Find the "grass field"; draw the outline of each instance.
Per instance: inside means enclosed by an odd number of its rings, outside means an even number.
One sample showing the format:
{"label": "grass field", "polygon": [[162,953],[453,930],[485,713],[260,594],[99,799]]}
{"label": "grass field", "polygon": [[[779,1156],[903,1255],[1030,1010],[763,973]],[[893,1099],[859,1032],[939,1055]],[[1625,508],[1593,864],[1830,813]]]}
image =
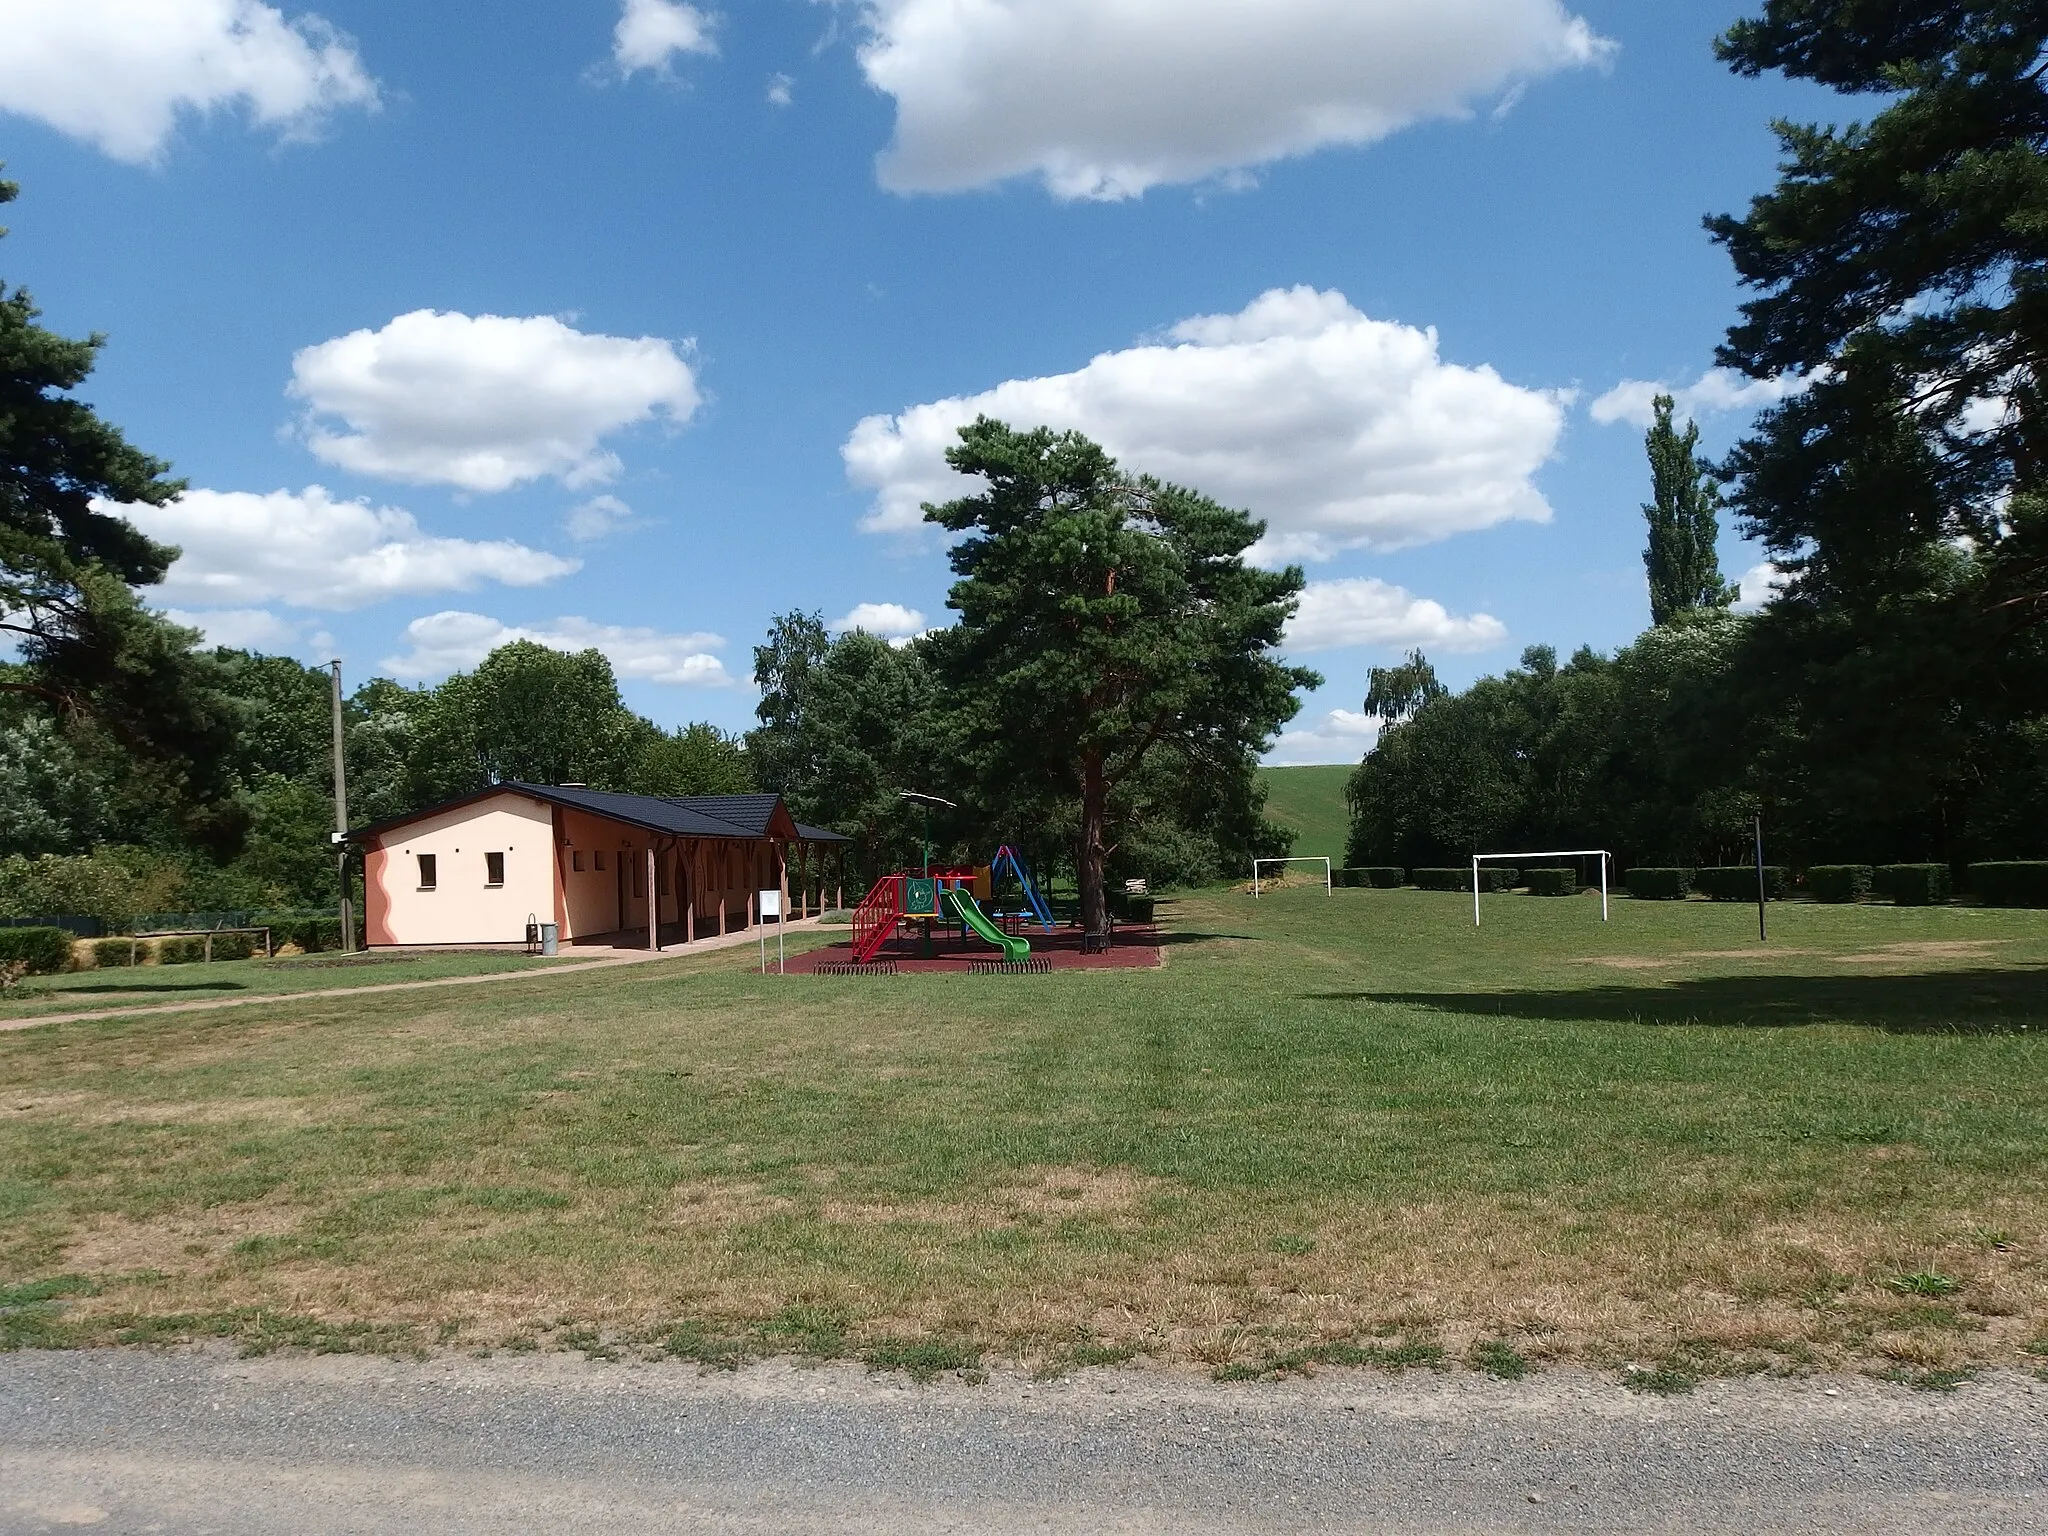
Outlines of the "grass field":
{"label": "grass field", "polygon": [[732,1362],[756,1352],[848,1353],[926,1373],[996,1354],[1053,1367],[1143,1353],[1244,1377],[1327,1362],[1471,1363],[1503,1373],[1570,1357],[1676,1388],[1706,1372],[1846,1365],[1944,1386],[1980,1363],[2028,1364],[2048,1333],[2048,918],[2031,912],[1782,905],[1765,950],[1744,907],[1618,902],[1606,927],[1594,901],[1491,896],[1480,932],[1456,894],[1293,890],[1259,901],[1224,893],[1172,903],[1167,966],[1157,971],[843,981],[752,977],[738,953],[498,986],[51,1027],[0,1037],[0,1344],[236,1337],[248,1348],[571,1348]]}
{"label": "grass field", "polygon": [[28,980],[0,1002],[0,1020],[101,1009],[292,993],[332,988],[479,975],[573,963],[573,955],[559,960],[534,959],[518,953],[458,953],[422,956],[320,954],[315,956],[89,970]]}
{"label": "grass field", "polygon": [[1267,817],[1297,833],[1292,853],[1302,857],[1327,857],[1342,867],[1349,828],[1349,813],[1344,791],[1354,767],[1346,765],[1262,768],[1261,780],[1268,789]]}

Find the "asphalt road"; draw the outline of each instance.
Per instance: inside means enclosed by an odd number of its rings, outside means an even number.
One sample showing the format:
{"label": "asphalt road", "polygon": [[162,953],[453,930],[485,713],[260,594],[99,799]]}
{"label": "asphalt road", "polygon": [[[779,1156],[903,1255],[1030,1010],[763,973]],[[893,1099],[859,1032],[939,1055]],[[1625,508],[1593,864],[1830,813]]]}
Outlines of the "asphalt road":
{"label": "asphalt road", "polygon": [[404,1365],[361,1359],[239,1361],[221,1353],[18,1353],[0,1358],[0,1531],[217,1532],[796,1532],[1551,1532],[1617,1531],[2048,1532],[2048,1385],[2012,1374],[1938,1397],[1856,1379],[1714,1383],[1683,1399],[1640,1398],[1590,1374],[1556,1371],[1513,1385],[1465,1375],[1326,1373],[1315,1381],[1230,1387],[1144,1370],[1102,1371],[1047,1385],[1009,1378],[923,1387],[842,1367],[760,1366],[732,1376],[544,1357]]}

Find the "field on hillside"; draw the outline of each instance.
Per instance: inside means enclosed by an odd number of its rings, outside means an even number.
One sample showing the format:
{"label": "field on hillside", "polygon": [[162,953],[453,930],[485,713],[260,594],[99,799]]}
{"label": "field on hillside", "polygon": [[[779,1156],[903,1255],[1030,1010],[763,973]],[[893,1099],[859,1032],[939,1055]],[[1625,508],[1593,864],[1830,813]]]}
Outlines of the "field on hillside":
{"label": "field on hillside", "polygon": [[1341,868],[1349,829],[1349,813],[1344,791],[1354,768],[1347,765],[1265,768],[1259,773],[1268,790],[1267,817],[1297,833],[1292,853],[1304,857],[1328,857]]}
{"label": "field on hillside", "polygon": [[2006,911],[1781,905],[1764,948],[1744,907],[1618,902],[1605,926],[1596,900],[1490,896],[1483,930],[1456,894],[1293,889],[1259,901],[1224,893],[1167,904],[1168,963],[1158,971],[846,980],[754,977],[734,952],[469,990],[266,1003],[224,1012],[45,1027],[0,1037],[0,1345],[234,1337],[250,1348],[571,1349],[730,1363],[755,1352],[849,1353],[926,1372],[999,1354],[1051,1368],[1142,1353],[1240,1376],[1331,1363],[1592,1361],[1673,1388],[1707,1372],[1848,1365],[1942,1386],[1981,1362],[2026,1363],[2048,1345],[2048,916]]}

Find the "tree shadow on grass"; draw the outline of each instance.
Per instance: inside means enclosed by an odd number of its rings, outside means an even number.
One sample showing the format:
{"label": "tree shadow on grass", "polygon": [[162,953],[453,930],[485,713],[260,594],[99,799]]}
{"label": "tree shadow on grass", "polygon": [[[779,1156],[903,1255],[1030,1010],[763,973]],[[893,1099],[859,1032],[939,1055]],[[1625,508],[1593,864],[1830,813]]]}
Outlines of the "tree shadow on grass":
{"label": "tree shadow on grass", "polygon": [[61,1001],[75,997],[145,995],[249,990],[246,983],[232,980],[196,981],[186,982],[141,982],[124,984],[116,983],[69,987],[38,992],[32,995],[39,1001]]}
{"label": "tree shadow on grass", "polygon": [[2048,1030],[2048,965],[1922,973],[1704,977],[1635,985],[1616,983],[1574,988],[1456,992],[1355,991],[1306,994],[1308,1000],[1377,1003],[1430,1009],[1435,1012],[1567,1022],[1613,1022],[1654,1026],[1793,1027],[1834,1022],[1907,1034],[2003,1034]]}

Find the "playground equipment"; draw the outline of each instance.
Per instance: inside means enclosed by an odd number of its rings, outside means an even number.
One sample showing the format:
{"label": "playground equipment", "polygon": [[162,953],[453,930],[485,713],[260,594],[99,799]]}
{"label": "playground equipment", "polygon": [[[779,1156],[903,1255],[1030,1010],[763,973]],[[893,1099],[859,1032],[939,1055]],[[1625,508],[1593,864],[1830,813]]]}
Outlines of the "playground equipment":
{"label": "playground equipment", "polygon": [[1002,951],[1005,964],[1026,964],[1032,953],[1027,939],[1004,932],[999,919],[983,909],[980,902],[992,899],[1001,875],[1015,879],[1022,893],[1023,906],[1016,915],[1038,920],[1049,935],[1056,930],[1049,907],[1030,879],[1021,859],[1006,844],[989,867],[974,868],[925,869],[920,873],[901,871],[881,877],[853,913],[853,956],[855,964],[871,964],[903,923],[953,923]]}

